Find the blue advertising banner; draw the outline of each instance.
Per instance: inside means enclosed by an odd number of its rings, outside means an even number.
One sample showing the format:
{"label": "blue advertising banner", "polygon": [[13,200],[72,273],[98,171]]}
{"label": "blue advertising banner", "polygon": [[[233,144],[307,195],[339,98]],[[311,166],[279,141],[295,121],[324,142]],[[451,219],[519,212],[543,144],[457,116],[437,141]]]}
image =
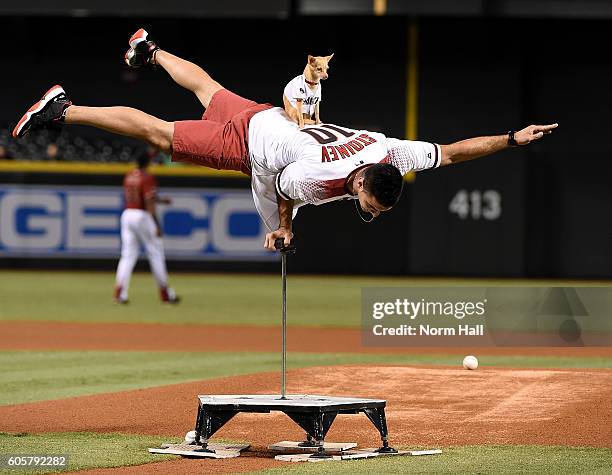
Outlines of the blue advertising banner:
{"label": "blue advertising banner", "polygon": [[[0,256],[23,257],[59,257],[118,258],[120,250],[120,217],[123,207],[123,193],[121,187],[73,186],[0,185]],[[164,241],[167,258],[182,260],[243,260],[247,261],[276,260],[278,256],[262,249],[266,230],[255,209],[250,191],[243,189],[216,189],[164,188],[161,195],[171,198],[172,205],[158,205],[158,215],[164,231]]]}

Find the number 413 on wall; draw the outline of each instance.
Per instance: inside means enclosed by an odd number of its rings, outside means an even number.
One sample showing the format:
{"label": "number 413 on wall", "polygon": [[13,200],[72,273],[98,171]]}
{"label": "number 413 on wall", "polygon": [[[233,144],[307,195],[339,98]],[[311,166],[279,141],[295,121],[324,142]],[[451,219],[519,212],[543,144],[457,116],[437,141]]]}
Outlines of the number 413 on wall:
{"label": "number 413 on wall", "polygon": [[482,191],[478,190],[470,191],[461,188],[450,201],[448,210],[452,213],[457,214],[460,219],[464,220],[468,218],[476,220],[484,219],[489,220],[496,220],[500,217],[502,212],[501,201],[501,193],[496,190],[490,190]]}

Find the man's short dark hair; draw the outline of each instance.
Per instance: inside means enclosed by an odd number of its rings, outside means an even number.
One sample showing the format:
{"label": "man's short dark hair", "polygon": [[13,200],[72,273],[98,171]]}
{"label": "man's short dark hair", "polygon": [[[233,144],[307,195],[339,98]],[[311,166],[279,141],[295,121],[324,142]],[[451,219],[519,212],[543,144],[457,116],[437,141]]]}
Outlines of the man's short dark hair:
{"label": "man's short dark hair", "polygon": [[401,195],[403,184],[403,178],[399,170],[393,165],[384,163],[380,163],[369,166],[364,173],[364,187],[366,191],[374,196],[380,205],[386,208],[394,206],[398,201]]}
{"label": "man's short dark hair", "polygon": [[136,153],[135,159],[139,168],[143,169],[149,166],[150,162],[151,162],[151,158],[147,150],[141,150]]}

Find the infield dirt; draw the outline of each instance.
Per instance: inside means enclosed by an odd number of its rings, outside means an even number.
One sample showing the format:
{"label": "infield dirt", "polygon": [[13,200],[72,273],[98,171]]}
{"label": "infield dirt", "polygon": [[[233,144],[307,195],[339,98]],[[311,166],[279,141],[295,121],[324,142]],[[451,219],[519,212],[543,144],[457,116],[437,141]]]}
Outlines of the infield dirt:
{"label": "infield dirt", "polygon": [[[299,393],[386,398],[391,444],[404,447],[438,447],[475,444],[502,444],[612,447],[612,370],[520,369],[484,367],[474,371],[442,366],[371,366],[357,365],[299,369],[288,371],[288,392]],[[276,394],[279,387],[279,373],[260,373],[144,389],[0,407],[0,431],[37,433],[82,431],[161,435],[170,441],[177,441],[194,426],[198,394]],[[0,322],[0,349],[20,350],[259,351],[279,351],[280,329],[269,327],[30,322]],[[196,470],[219,473],[246,471],[284,465],[273,460],[263,447],[280,440],[301,440],[302,431],[282,413],[250,415],[239,414],[217,433],[214,437],[251,442],[258,452],[232,460],[170,460],[142,466],[92,470],[78,473],[184,473]],[[353,353],[429,353],[466,354],[467,348],[363,348],[359,329],[290,327],[289,351]],[[328,441],[356,441],[362,446],[378,446],[378,432],[364,415],[340,415],[327,436]],[[612,348],[533,348],[478,348],[478,355],[612,356]]]}
{"label": "infield dirt", "polygon": [[[409,447],[436,447],[477,444],[555,445],[599,447],[612,447],[612,370],[577,370],[485,368],[473,371],[447,367],[369,366],[318,367],[289,371],[288,388],[290,393],[322,394],[386,398],[390,438],[393,445]],[[275,394],[279,388],[278,373],[262,373],[138,390],[0,407],[1,430],[12,432],[50,432],[77,431],[116,432],[167,436],[168,441],[179,440],[186,431],[193,428],[199,394]],[[281,440],[300,440],[303,435],[300,429],[283,414],[239,414],[222,428],[214,437],[251,442],[260,451],[269,444]],[[378,446],[378,432],[363,415],[340,415],[327,436],[328,441],[356,441],[362,446]],[[253,470],[277,465],[264,450],[259,457],[243,457],[221,462],[217,460],[188,461],[192,466],[218,473]],[[181,473],[187,470],[186,461],[170,461],[147,466],[147,472]],[[121,473],[137,473],[137,469],[125,467]]]}
{"label": "infield dirt", "polygon": [[[0,323],[0,350],[103,350],[126,351],[238,351],[243,352],[254,351],[267,352],[280,351],[281,331],[279,327],[256,326],[241,326],[104,323],[28,322],[7,321]],[[329,328],[289,327],[288,332],[288,350],[298,352],[375,353],[466,354],[470,348],[441,346],[435,347],[363,347],[361,330],[357,328]],[[495,355],[572,356],[588,357],[597,356],[612,356],[612,346],[587,347],[478,347],[478,354]]]}

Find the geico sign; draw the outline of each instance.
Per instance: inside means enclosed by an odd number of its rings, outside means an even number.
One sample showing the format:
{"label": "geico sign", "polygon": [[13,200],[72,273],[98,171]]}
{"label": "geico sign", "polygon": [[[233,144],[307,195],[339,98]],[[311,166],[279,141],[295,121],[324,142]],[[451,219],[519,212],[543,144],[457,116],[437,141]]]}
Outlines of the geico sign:
{"label": "geico sign", "polygon": [[[116,257],[120,247],[119,220],[123,204],[122,190],[118,188],[100,187],[72,187],[0,186],[0,252],[6,255],[85,255]],[[250,190],[240,190],[164,189],[163,195],[171,197],[173,201],[172,206],[159,206],[158,214],[163,225],[166,252],[169,257],[188,258],[274,258],[262,249],[265,231],[253,204]]]}

